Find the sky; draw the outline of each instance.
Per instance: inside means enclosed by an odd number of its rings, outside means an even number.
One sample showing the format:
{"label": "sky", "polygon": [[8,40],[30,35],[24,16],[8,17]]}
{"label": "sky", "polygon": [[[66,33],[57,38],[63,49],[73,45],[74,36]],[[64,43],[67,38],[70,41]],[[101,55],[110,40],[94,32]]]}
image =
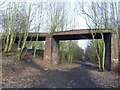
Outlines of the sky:
{"label": "sky", "polygon": [[94,1],[102,2],[115,1],[120,1],[118,0],[10,0],[8,1],[17,2],[15,1],[20,2],[25,2],[23,1],[33,2],[38,2],[39,1],[40,2],[42,1],[47,2],[45,1],[54,2],[73,2],[82,1],[86,2],[91,1],[96,2]]}
{"label": "sky", "polygon": [[[28,2],[41,2],[41,1],[44,1],[44,2],[77,2],[77,1],[82,1],[82,0],[7,0],[12,2],[24,2],[24,1],[28,1]],[[84,18],[81,17],[81,16],[79,16],[78,15],[74,13],[75,16],[74,16],[75,20],[77,20],[78,23],[81,23],[77,25],[75,29],[86,29],[87,28],[86,22]],[[78,45],[84,49],[86,48],[88,42],[88,40],[78,40]],[[97,1],[105,1],[106,3],[107,1],[112,1],[112,0],[97,0]],[[88,2],[88,1],[91,1],[91,0],[83,0],[85,2],[85,1]],[[0,1],[5,1],[5,0],[0,0]],[[96,1],[96,0],[92,0],[92,1]],[[72,9],[73,7],[71,7]],[[115,1],[113,0],[113,1]],[[119,0],[118,0],[119,1]]]}
{"label": "sky", "polygon": [[[85,19],[79,16],[77,19],[79,22],[80,20],[80,24],[75,28],[80,29],[86,29],[87,27]],[[78,40],[78,44],[80,48],[81,47],[83,49],[85,49],[87,46],[88,40],[87,40],[81,39],[83,40]]]}
{"label": "sky", "polygon": [[[81,17],[75,13],[69,12],[71,13],[70,18],[71,20],[71,16],[75,18],[74,19],[78,21],[78,23],[81,23],[77,25],[75,29],[86,29],[87,28],[85,20]],[[86,40],[78,40],[78,45],[84,49],[85,49],[86,46],[88,41]],[[24,0],[9,0],[7,1],[16,2],[24,2]],[[41,2],[42,0],[27,0],[25,1],[32,2],[37,2],[35,1]],[[66,2],[72,2],[77,1],[79,0],[64,0]],[[49,2],[53,1],[53,2],[58,1],[56,2],[61,1],[59,2],[63,1],[63,0],[48,0],[46,1],[51,1]],[[74,5],[70,5],[72,6],[68,8],[71,10],[71,8],[74,8]],[[6,5],[5,3],[3,7],[6,7]],[[1,2],[5,1],[6,0],[1,0]],[[73,28],[68,28],[68,30],[71,29]],[[43,0],[43,1],[47,2],[45,1],[47,0]],[[73,15],[72,16],[72,14],[73,14]]]}

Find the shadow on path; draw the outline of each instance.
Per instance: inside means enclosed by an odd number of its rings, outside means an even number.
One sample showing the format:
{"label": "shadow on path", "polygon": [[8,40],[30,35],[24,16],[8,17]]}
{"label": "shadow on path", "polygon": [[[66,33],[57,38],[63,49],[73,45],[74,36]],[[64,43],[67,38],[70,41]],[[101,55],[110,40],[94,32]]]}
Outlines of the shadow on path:
{"label": "shadow on path", "polygon": [[35,86],[35,88],[98,88],[99,86],[94,83],[91,79],[91,78],[86,70],[82,69],[81,70],[78,66],[78,68],[73,69],[67,72],[59,71],[55,70],[57,71],[50,71],[46,72],[43,78],[47,79],[46,80],[38,86]]}
{"label": "shadow on path", "polygon": [[42,73],[44,74],[42,76],[38,76],[35,78],[38,78],[38,81],[40,77],[41,78],[44,80],[40,80],[41,82],[40,81],[39,85],[34,85],[34,88],[98,88],[99,86],[97,85],[92,81],[90,76],[87,70],[83,68],[85,67],[84,66],[92,69],[96,67],[91,68],[93,67],[92,66],[81,63],[77,63],[82,65],[82,68],[81,66],[73,69],[71,69],[67,71],[54,70],[50,70],[44,71],[44,70],[43,67],[40,66],[35,63],[33,63],[35,62],[31,60],[30,65],[41,71],[43,71]]}
{"label": "shadow on path", "polygon": [[76,64],[80,64],[81,66],[87,68],[85,69],[93,70],[100,71],[98,67],[96,67],[98,66],[94,64],[93,66],[93,63],[89,63],[89,64],[82,61],[78,61],[80,62],[76,62]]}

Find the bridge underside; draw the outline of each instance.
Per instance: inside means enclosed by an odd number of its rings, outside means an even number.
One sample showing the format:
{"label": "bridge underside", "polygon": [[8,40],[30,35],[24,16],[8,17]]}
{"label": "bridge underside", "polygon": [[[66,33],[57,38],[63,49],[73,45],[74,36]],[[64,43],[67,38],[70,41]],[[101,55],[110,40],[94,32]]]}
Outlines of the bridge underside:
{"label": "bridge underside", "polygon": [[57,40],[72,40],[87,39],[93,39],[92,35],[96,36],[93,38],[97,39],[101,39],[102,37],[101,38],[101,33],[105,34],[103,35],[107,34],[111,34],[111,30],[106,30],[104,29],[100,31],[101,30],[93,29],[92,31],[89,29],[81,29],[79,30],[74,30],[66,31],[51,33],[29,33],[27,40],[28,41],[33,40],[31,41],[36,41],[36,37],[38,36],[38,41],[45,41],[46,37],[51,37],[51,36],[55,38]]}
{"label": "bridge underside", "polygon": [[[54,39],[59,40],[74,40],[87,39],[93,39],[93,38],[92,34],[74,34],[70,35],[50,35],[53,36]],[[45,41],[47,36],[38,36],[38,37],[38,41]],[[94,39],[102,39],[101,34],[100,33],[96,33]],[[32,36],[34,37],[28,37],[27,40],[28,41],[32,40],[30,41],[36,41],[36,38],[37,36]],[[108,34],[109,35],[112,33],[105,33],[103,34],[104,36]],[[48,37],[50,37],[49,35]]]}
{"label": "bridge underside", "polygon": [[[53,65],[58,65],[59,63],[59,41],[62,40],[73,40],[88,39],[93,39],[92,35],[96,36],[93,38],[96,39],[102,39],[101,34],[102,32],[104,37],[106,50],[105,57],[105,68],[106,70],[110,70],[116,67],[118,62],[118,47],[116,38],[116,34],[112,34],[111,31],[112,30],[101,30],[103,31],[97,30],[93,30],[93,32],[92,32],[89,30],[76,30],[72,31],[68,31],[53,33],[50,34],[46,33],[41,34],[43,33],[36,34],[38,33],[33,33],[29,34],[28,39],[27,37],[27,41],[33,40],[31,41],[36,41],[37,34],[38,36],[38,41],[45,41],[44,59],[44,60],[48,60],[51,61],[52,66]],[[92,33],[94,34],[91,34]]]}

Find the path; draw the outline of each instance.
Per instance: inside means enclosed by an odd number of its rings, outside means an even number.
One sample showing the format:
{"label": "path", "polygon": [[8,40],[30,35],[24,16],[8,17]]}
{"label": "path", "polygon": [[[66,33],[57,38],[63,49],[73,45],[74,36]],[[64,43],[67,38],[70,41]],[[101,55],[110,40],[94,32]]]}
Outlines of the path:
{"label": "path", "polygon": [[99,72],[97,68],[90,67],[92,66],[85,64],[87,65],[82,64],[78,63],[80,65],[74,68],[60,68],[52,70],[46,69],[37,65],[33,62],[29,63],[25,63],[24,61],[20,62],[14,61],[13,59],[9,59],[11,58],[5,60],[5,58],[2,59],[4,59],[3,64],[3,87],[11,88],[9,87],[18,88],[118,88],[118,81],[119,79],[117,74],[112,72]]}

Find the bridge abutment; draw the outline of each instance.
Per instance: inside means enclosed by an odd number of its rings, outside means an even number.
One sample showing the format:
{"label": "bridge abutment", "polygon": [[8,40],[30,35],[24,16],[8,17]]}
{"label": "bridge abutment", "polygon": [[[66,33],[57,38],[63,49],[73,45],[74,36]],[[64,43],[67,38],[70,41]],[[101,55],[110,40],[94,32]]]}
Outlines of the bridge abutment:
{"label": "bridge abutment", "polygon": [[57,40],[52,37],[52,46],[51,44],[52,48],[52,65],[57,66],[59,63],[59,40]]}
{"label": "bridge abutment", "polygon": [[44,56],[44,60],[49,60],[52,65],[57,66],[59,63],[59,40],[57,40],[52,36],[47,36],[45,41],[45,45]]}
{"label": "bridge abutment", "polygon": [[119,54],[118,41],[118,35],[116,33],[112,33],[111,40],[111,70],[115,70],[118,69],[119,59]]}
{"label": "bridge abutment", "polygon": [[105,70],[106,70],[110,71],[111,69],[111,33],[109,34],[104,34],[105,46]]}
{"label": "bridge abutment", "polygon": [[106,50],[105,55],[105,69],[109,71],[112,70],[118,69],[119,59],[118,46],[118,39],[117,41],[118,37],[117,39],[117,34],[113,33],[109,34],[105,34],[104,36],[105,42],[105,50],[106,48],[105,52]]}
{"label": "bridge abutment", "polygon": [[52,40],[51,37],[46,37],[45,42],[44,57],[44,60],[51,60],[52,56],[51,51],[52,53],[51,47],[52,49],[51,45],[52,41],[51,43]]}

